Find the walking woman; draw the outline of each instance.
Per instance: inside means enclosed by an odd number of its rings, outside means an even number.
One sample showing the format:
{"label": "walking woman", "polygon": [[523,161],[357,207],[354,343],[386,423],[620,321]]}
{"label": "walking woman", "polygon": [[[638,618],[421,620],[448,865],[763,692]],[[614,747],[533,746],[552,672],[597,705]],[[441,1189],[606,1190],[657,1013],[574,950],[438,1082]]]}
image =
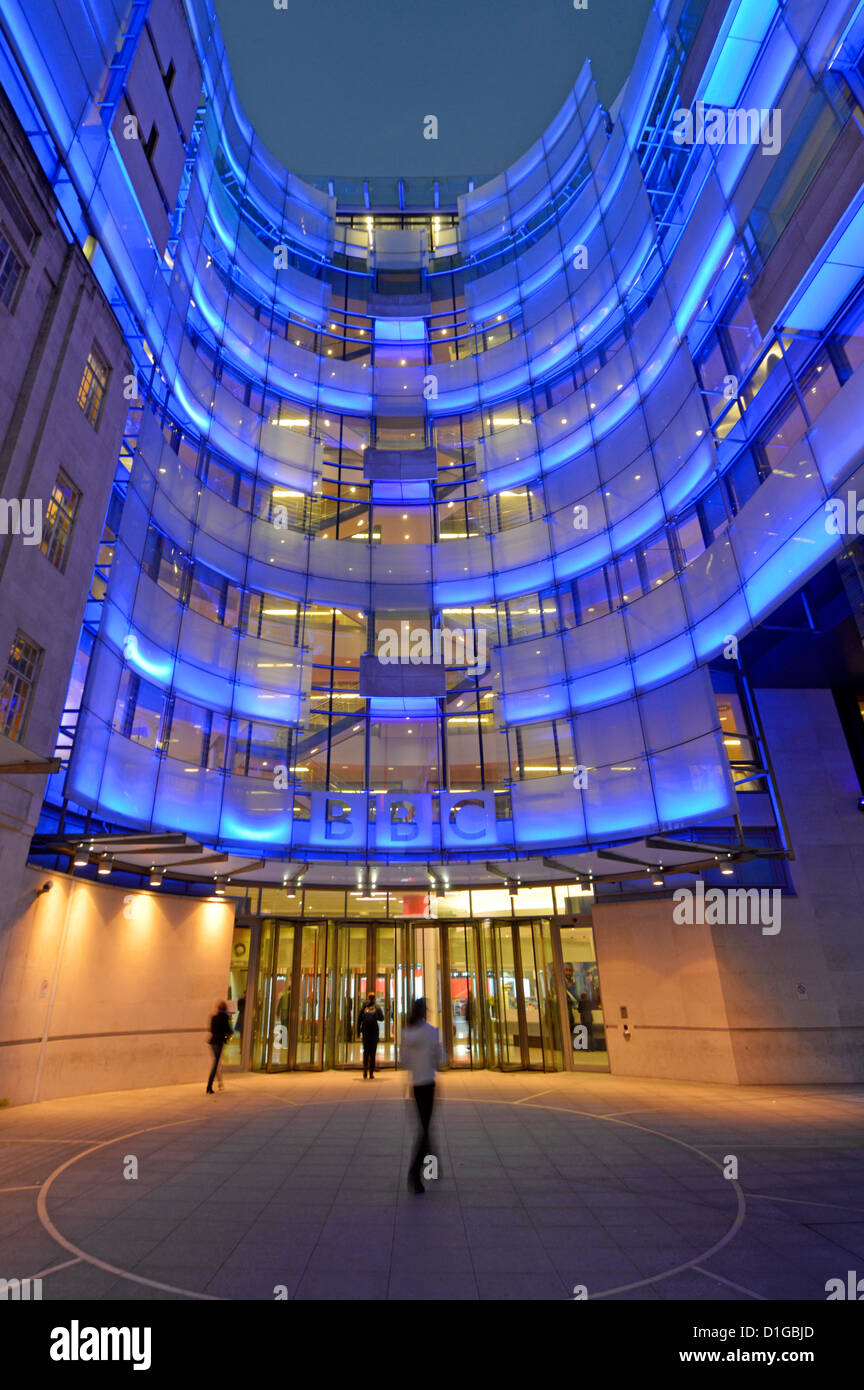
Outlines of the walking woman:
{"label": "walking woman", "polygon": [[402,1060],[412,1073],[414,1097],[420,1125],[417,1143],[409,1170],[408,1181],[409,1189],[418,1195],[425,1191],[421,1176],[424,1161],[430,1150],[430,1129],[435,1097],[435,1076],[445,1061],[438,1030],[427,1022],[427,1003],[424,997],[414,1001],[407,1025],[402,1034]]}
{"label": "walking woman", "polygon": [[[209,1043],[214,1057],[213,1066],[209,1076],[206,1090],[206,1094],[213,1094],[213,1083],[219,1071],[222,1051],[225,1044],[234,1031],[228,1016],[227,1005],[226,1001],[220,1001],[217,1005],[217,1012],[211,1017]],[[223,1089],[220,1075],[218,1088]]]}
{"label": "walking woman", "polygon": [[374,1079],[374,1075],[377,1047],[379,1039],[379,1024],[385,1018],[381,1009],[377,1004],[375,992],[369,992],[358,1021],[358,1035],[363,1037],[363,1078]]}

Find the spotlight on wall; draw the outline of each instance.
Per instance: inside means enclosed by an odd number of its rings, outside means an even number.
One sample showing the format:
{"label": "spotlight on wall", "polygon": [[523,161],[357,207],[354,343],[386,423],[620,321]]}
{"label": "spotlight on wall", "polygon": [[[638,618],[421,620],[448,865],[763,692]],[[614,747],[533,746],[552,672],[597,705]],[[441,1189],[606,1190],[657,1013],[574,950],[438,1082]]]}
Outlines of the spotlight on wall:
{"label": "spotlight on wall", "polygon": [[160,867],[152,866],[150,872],[149,883],[150,887],[158,887],[162,885],[163,881],[164,870]]}
{"label": "spotlight on wall", "polygon": [[98,876],[104,876],[111,875],[113,864],[113,856],[106,853],[100,856],[98,868]]}
{"label": "spotlight on wall", "polygon": [[38,897],[48,892],[52,889],[53,885],[53,881],[49,880],[42,884],[38,892]]}
{"label": "spotlight on wall", "polygon": [[82,844],[75,851],[73,859],[73,867],[86,867],[89,863],[89,853]]}

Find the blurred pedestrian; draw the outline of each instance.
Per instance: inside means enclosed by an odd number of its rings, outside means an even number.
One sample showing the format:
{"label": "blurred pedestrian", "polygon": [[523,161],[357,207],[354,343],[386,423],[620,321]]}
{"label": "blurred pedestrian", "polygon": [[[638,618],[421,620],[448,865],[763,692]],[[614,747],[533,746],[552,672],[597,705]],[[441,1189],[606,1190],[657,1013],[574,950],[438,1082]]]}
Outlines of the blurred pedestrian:
{"label": "blurred pedestrian", "polygon": [[413,1093],[419,1120],[419,1133],[408,1176],[408,1188],[419,1196],[425,1191],[421,1178],[424,1161],[431,1147],[430,1130],[435,1098],[435,1077],[445,1061],[438,1030],[427,1022],[427,1001],[423,998],[415,1000],[402,1036],[402,1061],[412,1071]]}
{"label": "blurred pedestrian", "polygon": [[[214,1059],[212,1068],[207,1082],[206,1094],[213,1094],[213,1082],[219,1072],[223,1047],[234,1032],[228,1014],[227,1003],[221,1000],[217,1005],[216,1013],[211,1017],[209,1043]],[[219,1079],[219,1090],[224,1089],[220,1074]]]}

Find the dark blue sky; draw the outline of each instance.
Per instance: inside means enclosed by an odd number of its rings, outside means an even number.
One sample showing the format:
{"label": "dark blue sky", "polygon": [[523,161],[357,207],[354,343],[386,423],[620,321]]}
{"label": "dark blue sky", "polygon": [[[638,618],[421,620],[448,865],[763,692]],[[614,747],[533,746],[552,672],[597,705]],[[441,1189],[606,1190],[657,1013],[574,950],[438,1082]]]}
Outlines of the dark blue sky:
{"label": "dark blue sky", "polygon": [[[611,104],[628,74],[650,7],[650,0],[588,0],[588,10],[574,10],[572,0],[333,0],[288,0],[288,10],[275,10],[272,0],[215,0],[238,91],[247,114],[273,153],[297,174],[362,176],[461,175],[488,177],[511,164],[547,126],[571,88],[586,57],[590,57],[602,99]],[[438,141],[423,139],[423,118],[431,113],[438,117]]]}

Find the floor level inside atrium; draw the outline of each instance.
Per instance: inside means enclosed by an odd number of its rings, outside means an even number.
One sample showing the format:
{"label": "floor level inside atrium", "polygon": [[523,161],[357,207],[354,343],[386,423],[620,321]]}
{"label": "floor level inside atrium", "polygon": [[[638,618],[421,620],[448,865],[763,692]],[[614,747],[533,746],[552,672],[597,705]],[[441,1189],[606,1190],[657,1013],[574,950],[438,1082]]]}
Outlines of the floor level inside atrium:
{"label": "floor level inside atrium", "polygon": [[352,1073],[226,1076],[225,1091],[206,1098],[202,1083],[53,1100],[7,1111],[0,1137],[0,1270],[41,1281],[45,1300],[348,1299],[572,1299],[578,1287],[596,1300],[725,1300],[754,1306],[764,1299],[825,1301],[827,1284],[860,1262],[864,1182],[861,1087],[739,1087],[586,1075],[454,1071],[441,1077],[431,1135],[439,1173],[420,1198],[407,1191],[405,1179],[415,1132],[404,1072],[385,1073],[372,1085]]}

